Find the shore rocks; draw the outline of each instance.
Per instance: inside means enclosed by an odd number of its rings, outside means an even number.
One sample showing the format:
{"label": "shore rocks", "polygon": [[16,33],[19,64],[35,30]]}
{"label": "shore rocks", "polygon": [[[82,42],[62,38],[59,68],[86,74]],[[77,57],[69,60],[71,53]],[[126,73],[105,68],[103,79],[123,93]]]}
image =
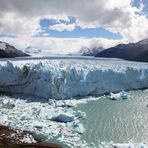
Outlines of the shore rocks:
{"label": "shore rocks", "polygon": [[8,127],[1,125],[0,126],[0,147],[5,148],[20,148],[24,147],[25,148],[25,147],[30,148],[37,148],[35,147],[40,148],[60,148],[61,146],[54,144],[50,144],[42,143],[33,137],[32,134],[25,131],[18,130],[12,129]]}

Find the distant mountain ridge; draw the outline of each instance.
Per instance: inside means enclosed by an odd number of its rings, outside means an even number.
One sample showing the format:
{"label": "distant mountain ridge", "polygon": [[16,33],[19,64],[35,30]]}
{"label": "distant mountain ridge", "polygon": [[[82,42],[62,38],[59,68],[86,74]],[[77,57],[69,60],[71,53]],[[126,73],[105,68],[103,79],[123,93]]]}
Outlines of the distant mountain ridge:
{"label": "distant mountain ridge", "polygon": [[28,54],[24,53],[21,51],[17,49],[13,46],[12,46],[9,44],[5,42],[0,41],[0,58],[12,58],[19,57],[23,57],[30,56]]}
{"label": "distant mountain ridge", "polygon": [[86,47],[82,47],[79,52],[81,54],[79,55],[86,56],[96,56],[96,54],[104,50],[104,48],[102,47],[96,47],[90,48]]}
{"label": "distant mountain ridge", "polygon": [[37,54],[42,52],[42,50],[37,47],[33,46],[28,46],[28,47],[24,49],[24,52],[27,54]]}
{"label": "distant mountain ridge", "polygon": [[109,48],[103,51],[96,54],[96,57],[100,57],[113,58],[120,58],[122,59],[135,61],[148,62],[148,38],[143,40],[142,40],[136,43],[122,44],[120,44],[114,47]]}

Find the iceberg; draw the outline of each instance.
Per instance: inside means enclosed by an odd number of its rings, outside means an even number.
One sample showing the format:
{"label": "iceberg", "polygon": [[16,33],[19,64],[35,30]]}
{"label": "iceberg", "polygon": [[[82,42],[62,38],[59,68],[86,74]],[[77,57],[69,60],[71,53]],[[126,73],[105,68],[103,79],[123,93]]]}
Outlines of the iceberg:
{"label": "iceberg", "polygon": [[15,107],[15,103],[14,100],[10,99],[7,99],[6,97],[6,99],[2,101],[2,107],[5,108],[11,109]]}
{"label": "iceberg", "polygon": [[44,123],[37,121],[36,120],[33,124],[34,127],[37,128],[42,128],[46,125]]}
{"label": "iceberg", "polygon": [[[139,89],[148,88],[148,67],[147,63],[141,63],[131,62],[119,60],[108,61],[102,60],[93,60],[85,59],[81,60],[71,59],[47,59],[33,60],[29,59],[27,60],[1,61],[0,66],[0,92],[15,93],[29,95],[41,98],[50,99],[54,99],[56,100],[63,99],[63,100],[75,97],[80,98],[86,96],[90,96],[101,95],[105,93],[114,92],[119,92],[123,90],[127,91],[132,90]],[[63,106],[67,105],[63,101]]]}
{"label": "iceberg", "polygon": [[117,144],[112,144],[113,148],[138,148],[136,147],[141,148],[147,148],[147,145],[143,143],[142,143],[137,146],[133,145],[135,144],[129,143],[130,144],[124,143],[115,143]]}
{"label": "iceberg", "polygon": [[53,116],[51,119],[51,120],[59,122],[65,122],[63,123],[72,122],[74,119],[75,118],[66,114],[60,114],[56,116]]}
{"label": "iceberg", "polygon": [[128,92],[127,94],[125,91],[123,91],[118,93],[113,93],[111,92],[109,96],[109,99],[114,100],[118,100],[122,98],[124,100],[129,98]]}
{"label": "iceberg", "polygon": [[129,144],[123,143],[119,143],[117,144],[113,144],[113,148],[134,148]]}

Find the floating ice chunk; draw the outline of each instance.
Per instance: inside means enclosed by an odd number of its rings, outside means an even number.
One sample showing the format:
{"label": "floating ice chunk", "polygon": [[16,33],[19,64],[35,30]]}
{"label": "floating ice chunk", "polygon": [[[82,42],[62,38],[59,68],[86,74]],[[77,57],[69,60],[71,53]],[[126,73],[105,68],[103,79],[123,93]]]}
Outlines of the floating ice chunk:
{"label": "floating ice chunk", "polygon": [[15,101],[11,99],[6,99],[2,101],[2,107],[5,108],[11,109],[15,107]]}
{"label": "floating ice chunk", "polygon": [[51,119],[51,120],[59,122],[65,122],[63,123],[72,122],[74,119],[74,117],[66,114],[60,114],[56,116],[53,116]]}
{"label": "floating ice chunk", "polygon": [[127,92],[123,91],[119,94],[121,94],[121,97],[124,101],[124,99],[128,99],[129,97]]}
{"label": "floating ice chunk", "polygon": [[73,105],[72,102],[68,100],[58,100],[60,101],[56,101],[55,104],[56,107],[74,107],[74,103]]}
{"label": "floating ice chunk", "polygon": [[8,119],[7,115],[4,115],[0,117],[0,124],[2,125],[6,125],[8,120]]}
{"label": "floating ice chunk", "polygon": [[66,105],[65,101],[63,100],[59,100],[61,101],[55,101],[54,103],[56,107],[65,107]]}
{"label": "floating ice chunk", "polygon": [[39,112],[39,116],[42,118],[47,118],[49,110],[46,108],[41,108]]}
{"label": "floating ice chunk", "polygon": [[110,99],[113,100],[117,100],[122,98],[123,99],[128,99],[129,98],[128,94],[124,91],[120,92],[115,94],[111,92],[109,96]]}
{"label": "floating ice chunk", "polygon": [[131,148],[133,147],[129,144],[123,143],[118,143],[116,144],[112,144],[113,148]]}
{"label": "floating ice chunk", "polygon": [[61,132],[64,136],[65,135],[71,136],[72,134],[72,133],[69,128],[65,127],[64,126],[61,130]]}
{"label": "floating ice chunk", "polygon": [[74,126],[74,131],[75,131],[80,134],[83,134],[85,130],[84,126],[80,123],[76,124]]}
{"label": "floating ice chunk", "polygon": [[51,99],[49,99],[48,102],[49,105],[54,105],[55,104],[55,100]]}
{"label": "floating ice chunk", "polygon": [[42,128],[46,125],[42,122],[36,121],[33,123],[33,126],[36,128]]}
{"label": "floating ice chunk", "polygon": [[71,102],[70,101],[66,101],[65,103],[65,107],[76,107],[74,106],[76,105]]}
{"label": "floating ice chunk", "polygon": [[121,94],[119,93],[115,94],[111,92],[109,96],[110,99],[113,100],[117,100],[121,98]]}
{"label": "floating ice chunk", "polygon": [[75,115],[75,117],[80,118],[84,118],[82,119],[86,118],[86,113],[84,112],[78,111],[74,113]]}
{"label": "floating ice chunk", "polygon": [[71,123],[67,123],[67,125],[71,130],[72,128],[72,130],[74,133],[83,134],[85,130],[84,125],[83,127],[83,123],[82,125],[79,120],[76,119],[75,121]]}
{"label": "floating ice chunk", "polygon": [[140,148],[148,148],[146,145],[147,144],[141,143],[139,147]]}
{"label": "floating ice chunk", "polygon": [[29,120],[30,118],[29,114],[27,113],[23,113],[20,118],[20,120]]}

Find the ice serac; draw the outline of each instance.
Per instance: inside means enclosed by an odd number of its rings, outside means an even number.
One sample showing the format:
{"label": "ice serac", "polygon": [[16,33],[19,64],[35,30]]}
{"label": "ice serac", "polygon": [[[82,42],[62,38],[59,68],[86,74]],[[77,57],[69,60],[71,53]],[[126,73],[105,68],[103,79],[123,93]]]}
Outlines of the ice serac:
{"label": "ice serac", "polygon": [[140,63],[132,62],[117,60],[110,60],[110,61],[102,59],[102,60],[88,60],[61,59],[43,60],[19,61],[13,61],[1,62],[0,67],[0,92],[22,93],[28,95],[32,95],[38,97],[57,99],[67,99],[73,97],[81,97],[91,95],[97,95],[106,93],[111,92],[118,92],[123,90],[127,91],[130,90],[148,88],[148,67],[147,63]]}

